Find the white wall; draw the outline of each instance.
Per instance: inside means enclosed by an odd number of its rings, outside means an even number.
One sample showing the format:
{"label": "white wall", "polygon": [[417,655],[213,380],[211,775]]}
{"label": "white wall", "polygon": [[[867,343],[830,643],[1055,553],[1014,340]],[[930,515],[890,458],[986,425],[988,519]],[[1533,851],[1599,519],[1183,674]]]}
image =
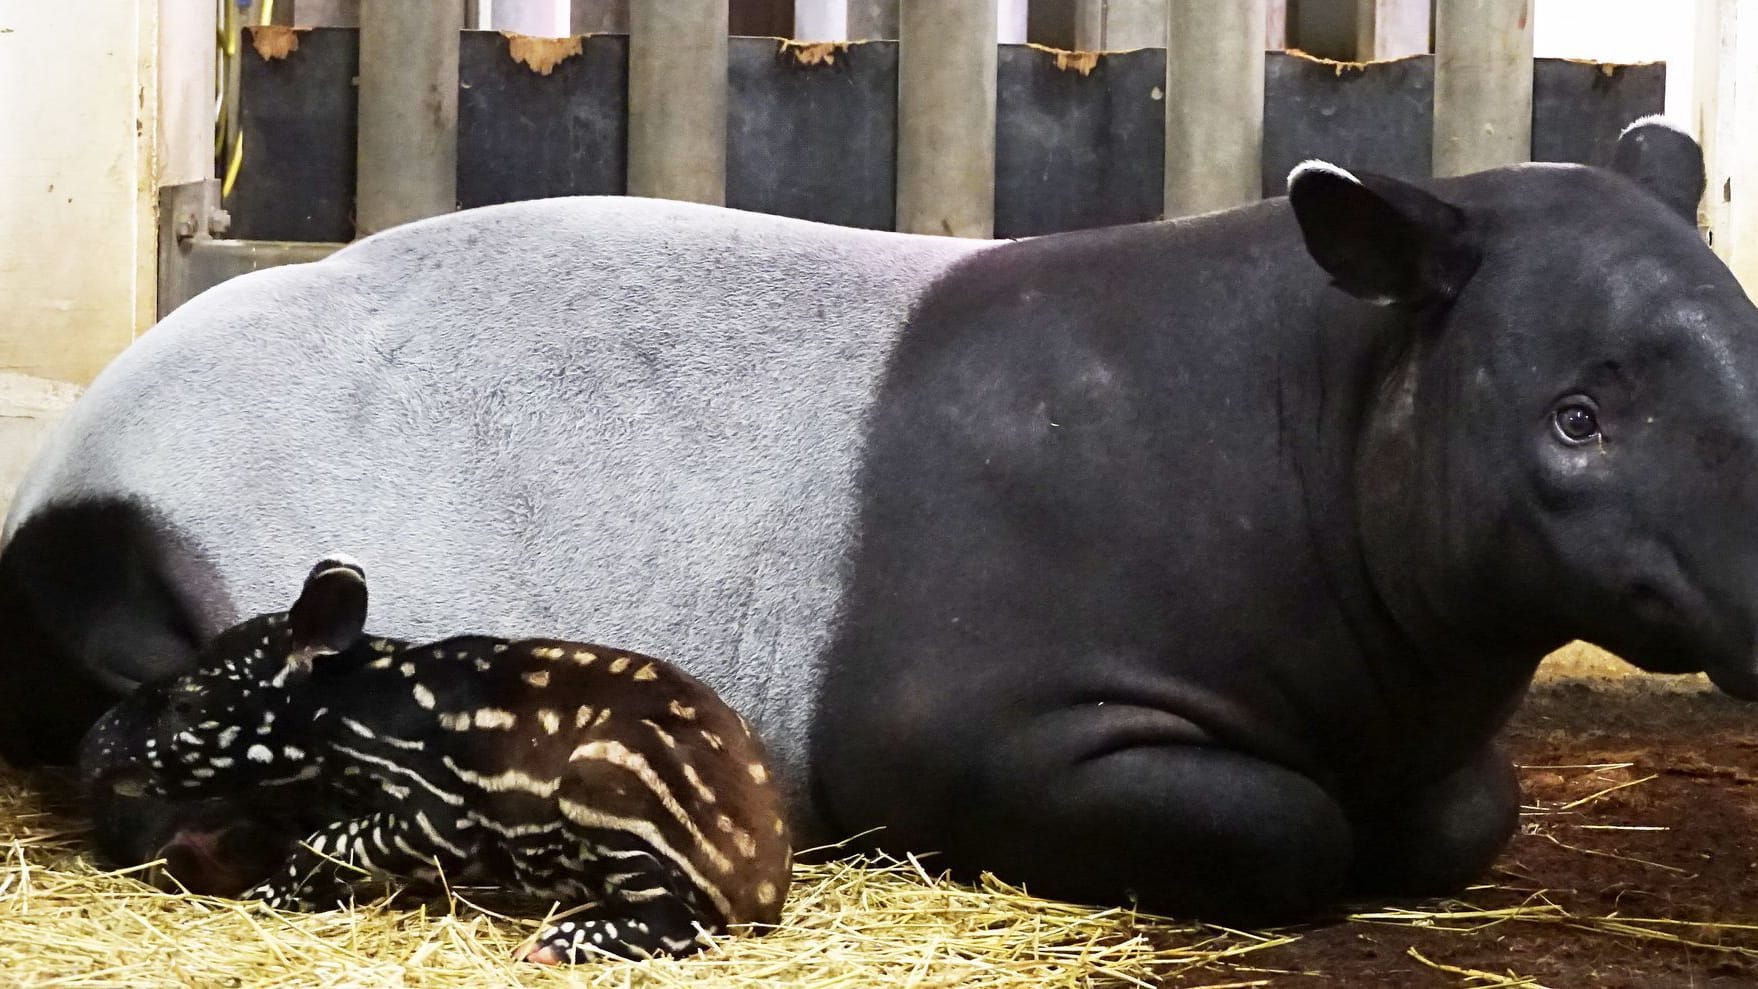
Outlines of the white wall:
{"label": "white wall", "polygon": [[150,323],[155,304],[155,190],[158,0],[93,4],[31,0],[0,0],[0,165],[0,310],[6,321],[0,336],[0,370],[84,384]]}

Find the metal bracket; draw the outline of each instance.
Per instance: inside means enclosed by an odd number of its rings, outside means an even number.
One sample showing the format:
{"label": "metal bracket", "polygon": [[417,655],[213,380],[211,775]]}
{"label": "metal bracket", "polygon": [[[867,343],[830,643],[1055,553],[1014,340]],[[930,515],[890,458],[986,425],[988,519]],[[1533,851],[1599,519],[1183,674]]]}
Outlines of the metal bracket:
{"label": "metal bracket", "polygon": [[345,245],[338,243],[223,239],[230,228],[230,215],[219,206],[219,180],[211,179],[160,188],[159,197],[159,222],[157,292],[157,319],[161,319],[191,298],[229,278],[262,268],[319,260]]}

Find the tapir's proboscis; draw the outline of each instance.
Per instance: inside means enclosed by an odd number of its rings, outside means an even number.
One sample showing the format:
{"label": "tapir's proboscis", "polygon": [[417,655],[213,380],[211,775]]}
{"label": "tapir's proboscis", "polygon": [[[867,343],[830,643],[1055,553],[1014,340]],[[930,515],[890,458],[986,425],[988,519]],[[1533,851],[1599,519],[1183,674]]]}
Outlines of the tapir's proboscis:
{"label": "tapir's proboscis", "polygon": [[[1693,222],[1705,179],[1700,148],[1679,130],[1647,118],[1624,130],[1607,165],[1526,164],[1419,182],[1313,161],[1289,175],[1288,195],[1204,215],[1001,242],[857,230],[680,202],[583,197],[508,203],[410,223],[351,244],[325,260],[242,275],[186,303],[112,362],[57,427],[18,493],[0,560],[0,754],[18,763],[67,762],[88,726],[133,686],[187,668],[204,642],[239,616],[271,611],[310,555],[344,545],[378,578],[381,634],[422,641],[451,628],[604,641],[673,660],[749,719],[770,747],[801,846],[863,834],[860,844],[925,853],[960,877],[987,869],[1038,894],[1239,924],[1310,918],[1348,897],[1452,893],[1484,874],[1515,828],[1519,787],[1495,740],[1545,654],[1581,638],[1655,673],[1705,672],[1730,695],[1758,696],[1758,312]],[[172,828],[176,814],[116,793],[93,812]]]}

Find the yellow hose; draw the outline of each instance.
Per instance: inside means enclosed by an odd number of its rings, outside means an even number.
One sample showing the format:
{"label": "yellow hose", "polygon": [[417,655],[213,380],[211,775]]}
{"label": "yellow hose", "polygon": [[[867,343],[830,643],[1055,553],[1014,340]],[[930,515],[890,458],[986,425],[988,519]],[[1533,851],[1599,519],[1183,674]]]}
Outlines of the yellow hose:
{"label": "yellow hose", "polygon": [[240,169],[243,156],[244,136],[241,130],[235,141],[234,150],[229,162],[223,182],[221,193],[222,199],[229,196]]}
{"label": "yellow hose", "polygon": [[[221,194],[222,199],[229,197],[242,165],[244,146],[244,136],[241,129],[235,140],[233,150],[228,163],[222,185]],[[222,29],[223,50],[227,58],[237,58],[241,33],[235,22],[235,6],[227,0],[227,21],[232,22]],[[259,24],[265,26],[272,24],[274,0],[264,0]],[[218,116],[223,122],[227,95],[222,89]],[[216,132],[216,153],[223,146],[223,133]]]}

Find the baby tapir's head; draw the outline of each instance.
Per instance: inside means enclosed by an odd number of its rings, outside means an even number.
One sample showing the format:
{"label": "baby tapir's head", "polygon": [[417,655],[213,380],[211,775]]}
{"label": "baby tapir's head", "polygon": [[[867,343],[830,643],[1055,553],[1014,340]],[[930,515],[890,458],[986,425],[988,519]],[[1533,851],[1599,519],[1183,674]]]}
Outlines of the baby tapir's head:
{"label": "baby tapir's head", "polygon": [[150,702],[157,708],[142,758],[149,772],[145,790],[156,795],[195,796],[296,783],[316,777],[321,766],[309,743],[313,720],[322,713],[306,687],[315,658],[344,651],[361,641],[368,600],[363,568],[343,556],[330,556],[312,568],[290,611],[259,616],[222,632],[199,656],[196,671],[151,688]]}
{"label": "baby tapir's head", "polygon": [[99,719],[85,737],[80,750],[81,795],[92,825],[91,839],[100,862],[111,867],[129,867],[160,859],[164,864],[145,873],[146,880],[168,891],[187,890],[201,895],[235,896],[269,877],[313,825],[317,809],[306,794],[291,793],[288,788],[266,788],[251,794],[185,799],[157,799],[145,791],[151,774],[144,762],[142,746],[161,707],[165,683],[139,688]]}

